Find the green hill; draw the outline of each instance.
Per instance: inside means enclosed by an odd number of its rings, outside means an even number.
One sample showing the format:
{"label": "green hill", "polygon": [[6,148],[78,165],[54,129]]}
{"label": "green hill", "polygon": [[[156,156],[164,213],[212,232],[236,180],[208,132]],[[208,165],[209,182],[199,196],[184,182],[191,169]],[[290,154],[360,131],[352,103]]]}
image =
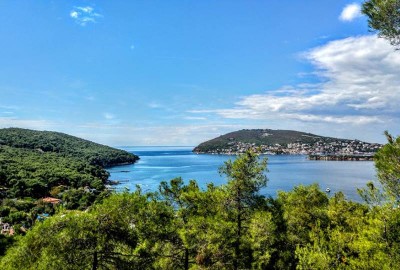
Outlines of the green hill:
{"label": "green hill", "polygon": [[362,142],[358,140],[341,139],[337,138],[320,136],[314,134],[290,130],[254,129],[245,129],[232,132],[202,143],[192,150],[197,153],[225,153],[230,154],[242,152],[249,148],[253,148],[260,147],[260,151],[265,152],[272,152],[278,154],[291,154],[331,153],[342,153],[346,152],[357,153],[376,152],[381,145]]}
{"label": "green hill", "polygon": [[38,214],[51,215],[56,211],[56,207],[50,203],[46,203],[41,199],[49,196],[61,200],[63,209],[85,209],[91,205],[98,199],[108,195],[109,191],[106,187],[109,175],[104,167],[128,163],[134,163],[139,157],[130,153],[61,133],[14,128],[8,128],[0,130],[0,216],[1,220],[14,226],[22,226],[28,229],[35,222]]}
{"label": "green hill", "polygon": [[4,129],[0,129],[0,145],[5,145],[16,148],[21,148],[35,150],[42,152],[53,152],[63,156],[77,158],[87,161],[92,165],[97,165],[105,167],[128,163],[133,163],[139,159],[137,156],[122,150],[120,150],[62,133],[47,131],[39,131],[17,128],[6,128]]}
{"label": "green hill", "polygon": [[264,145],[271,145],[278,144],[285,145],[289,143],[299,142],[304,143],[313,143],[321,140],[324,141],[332,141],[336,140],[335,138],[325,137],[303,132],[288,130],[257,129],[244,129],[226,134],[202,143],[193,150],[196,152],[205,152],[219,148],[225,148],[230,146],[235,142],[249,143],[253,143],[257,146]]}

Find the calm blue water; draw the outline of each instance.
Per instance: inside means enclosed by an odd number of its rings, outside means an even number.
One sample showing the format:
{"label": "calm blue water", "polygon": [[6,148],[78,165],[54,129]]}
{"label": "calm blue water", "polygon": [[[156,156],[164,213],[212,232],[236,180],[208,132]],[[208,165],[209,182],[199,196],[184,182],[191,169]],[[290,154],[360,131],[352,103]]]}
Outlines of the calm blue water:
{"label": "calm blue water", "polygon": [[[226,179],[218,174],[218,169],[226,160],[235,158],[234,156],[212,155],[200,155],[191,153],[192,147],[123,147],[122,149],[139,155],[141,159],[136,164],[114,167],[109,169],[110,179],[122,182],[116,189],[128,188],[133,191],[136,185],[140,185],[144,191],[152,191],[157,190],[159,183],[163,180],[167,181],[176,177],[181,177],[186,181],[194,178],[203,189],[210,182],[218,185],[226,183]],[[348,199],[360,201],[356,189],[364,186],[368,181],[376,178],[373,162],[363,161],[358,162],[324,161],[309,161],[305,155],[287,156],[280,155],[278,156],[268,156],[268,175],[269,180],[266,188],[262,190],[262,194],[276,196],[277,190],[289,191],[295,186],[301,184],[306,185],[317,182],[324,191],[328,186],[331,190],[331,194],[338,191],[342,191]]]}

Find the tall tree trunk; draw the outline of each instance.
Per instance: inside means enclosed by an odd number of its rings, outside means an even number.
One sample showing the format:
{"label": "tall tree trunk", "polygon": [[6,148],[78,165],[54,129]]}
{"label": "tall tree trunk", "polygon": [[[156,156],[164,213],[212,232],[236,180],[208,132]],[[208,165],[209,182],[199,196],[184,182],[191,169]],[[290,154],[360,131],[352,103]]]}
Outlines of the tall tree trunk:
{"label": "tall tree trunk", "polygon": [[98,255],[96,250],[93,255],[93,259],[92,270],[97,270],[98,264]]}
{"label": "tall tree trunk", "polygon": [[237,234],[235,244],[235,252],[234,269],[236,270],[239,268],[240,254],[240,249],[241,231],[241,216],[240,211],[237,217]]}
{"label": "tall tree trunk", "polygon": [[189,269],[189,249],[187,248],[185,248],[185,256],[184,269],[187,270]]}
{"label": "tall tree trunk", "polygon": [[237,212],[238,210],[237,217],[237,234],[235,244],[235,250],[234,269],[236,270],[239,268],[240,256],[240,247],[241,235],[242,219],[241,215],[242,211],[241,198],[241,190],[239,189],[237,193]]}

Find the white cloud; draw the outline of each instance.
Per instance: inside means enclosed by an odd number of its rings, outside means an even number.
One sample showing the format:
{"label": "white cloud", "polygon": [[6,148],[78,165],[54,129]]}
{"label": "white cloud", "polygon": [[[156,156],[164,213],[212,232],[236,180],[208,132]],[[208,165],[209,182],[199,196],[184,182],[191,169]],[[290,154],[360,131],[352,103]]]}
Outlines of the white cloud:
{"label": "white cloud", "polygon": [[70,17],[76,19],[78,19],[79,15],[80,14],[76,11],[71,11],[70,13]]}
{"label": "white cloud", "polygon": [[349,22],[352,21],[358,17],[362,16],[361,15],[361,8],[360,4],[356,3],[351,3],[353,4],[346,5],[342,11],[339,17],[340,20]]}
{"label": "white cloud", "polygon": [[94,9],[92,7],[89,6],[85,7],[77,7],[75,8],[85,13],[91,14],[92,13]]}
{"label": "white cloud", "polygon": [[85,6],[87,7],[74,7],[70,12],[70,17],[78,24],[82,26],[86,26],[89,23],[96,23],[98,18],[103,17],[101,14],[94,12],[94,8],[89,6]]}
{"label": "white cloud", "polygon": [[233,108],[212,110],[203,110],[191,111],[191,113],[203,114],[212,112],[229,119],[249,119],[270,121],[274,119],[279,119],[285,121],[295,121],[319,123],[325,123],[327,128],[329,124],[364,125],[379,124],[383,125],[389,123],[398,122],[400,118],[400,78],[399,74],[400,68],[400,54],[391,47],[386,41],[375,36],[359,36],[330,42],[325,45],[313,49],[305,53],[304,57],[315,66],[315,72],[323,82],[314,84],[301,84],[280,89],[261,94],[256,94],[244,97]]}
{"label": "white cloud", "polygon": [[322,122],[338,124],[351,124],[362,125],[374,123],[382,123],[383,121],[377,117],[375,116],[369,116],[371,117],[365,116],[321,116],[317,115],[297,114],[287,114],[283,116],[289,119],[291,119],[298,120],[306,122]]}

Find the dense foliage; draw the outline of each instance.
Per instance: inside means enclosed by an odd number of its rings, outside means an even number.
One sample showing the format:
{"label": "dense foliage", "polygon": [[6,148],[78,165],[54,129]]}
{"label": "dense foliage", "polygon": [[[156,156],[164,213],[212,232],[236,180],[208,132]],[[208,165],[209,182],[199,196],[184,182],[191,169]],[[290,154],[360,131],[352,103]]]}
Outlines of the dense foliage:
{"label": "dense foliage", "polygon": [[43,213],[52,214],[55,210],[52,204],[42,203],[41,198],[48,197],[54,197],[63,200],[63,206],[68,209],[84,209],[93,203],[98,195],[105,191],[105,184],[109,175],[105,169],[74,158],[62,156],[54,153],[47,153],[25,149],[14,148],[6,146],[0,146],[0,216],[3,222],[28,228],[33,224],[38,215]]}
{"label": "dense foliage", "polygon": [[391,195],[394,199],[400,202],[400,137],[394,138],[387,132],[385,132],[388,142],[377,154],[375,164],[378,172],[378,176],[380,180],[385,188],[387,193]]}
{"label": "dense foliage", "polygon": [[108,174],[103,168],[83,162],[78,159],[63,156],[53,153],[45,153],[23,149],[13,148],[6,146],[0,146],[0,186],[6,189],[5,197],[16,198],[30,197],[35,198],[39,198],[51,195],[50,193],[53,188],[59,186],[74,188],[84,187],[86,186],[100,190],[104,189],[104,183],[108,178]]}
{"label": "dense foliage", "polygon": [[379,192],[372,183],[360,192],[368,203],[363,204],[346,200],[342,192],[329,197],[317,185],[299,186],[288,192],[280,192],[276,198],[265,198],[258,193],[259,189],[266,185],[267,180],[265,176],[266,162],[250,151],[227,163],[219,171],[227,176],[228,184],[217,187],[211,184],[202,191],[194,180],[186,184],[179,178],[160,184],[159,192],[143,194],[139,187],[136,192],[114,194],[91,206],[85,212],[64,210],[43,222],[37,222],[27,235],[18,239],[0,260],[0,269],[400,269],[400,210],[391,197]]}
{"label": "dense foliage", "polygon": [[369,0],[364,2],[363,6],[362,11],[368,18],[368,23],[370,28],[378,32],[379,36],[389,40],[392,45],[399,49],[400,49],[400,0]]}
{"label": "dense foliage", "polygon": [[133,163],[138,160],[137,156],[122,150],[117,149],[82,139],[69,135],[57,132],[43,131],[39,131],[17,128],[7,128],[3,129],[0,129],[0,145],[5,145],[16,148],[30,149],[45,152],[53,152],[63,156],[70,157],[83,160],[93,165],[97,165],[105,167],[126,163]]}
{"label": "dense foliage", "polygon": [[[0,221],[12,225],[16,230],[16,234],[22,233],[34,223],[42,215],[46,216],[54,214],[57,210],[54,204],[44,202],[41,198],[50,197],[61,200],[63,209],[85,209],[92,204],[98,198],[108,193],[105,187],[108,180],[109,174],[104,167],[121,163],[131,163],[137,160],[137,156],[124,151],[97,144],[71,136],[54,132],[45,132],[13,128],[0,129]],[[8,241],[3,239],[4,244]]]}

